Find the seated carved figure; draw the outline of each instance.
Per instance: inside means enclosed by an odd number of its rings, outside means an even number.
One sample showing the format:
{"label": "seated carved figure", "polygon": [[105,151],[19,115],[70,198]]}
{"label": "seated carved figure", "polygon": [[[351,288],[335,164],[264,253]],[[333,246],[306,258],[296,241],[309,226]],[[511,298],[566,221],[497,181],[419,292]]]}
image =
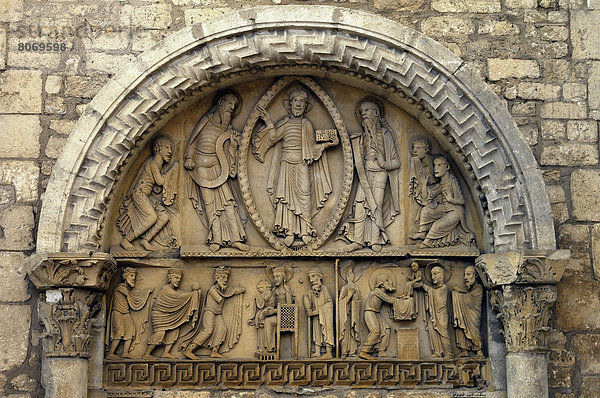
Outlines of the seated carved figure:
{"label": "seated carved figure", "polygon": [[423,240],[420,247],[437,247],[452,246],[461,243],[469,246],[474,240],[473,235],[466,225],[464,208],[465,202],[458,180],[451,171],[447,159],[442,156],[438,156],[433,159],[434,174],[440,181],[428,187],[428,204],[421,209],[419,220],[419,232],[409,235],[412,240]]}

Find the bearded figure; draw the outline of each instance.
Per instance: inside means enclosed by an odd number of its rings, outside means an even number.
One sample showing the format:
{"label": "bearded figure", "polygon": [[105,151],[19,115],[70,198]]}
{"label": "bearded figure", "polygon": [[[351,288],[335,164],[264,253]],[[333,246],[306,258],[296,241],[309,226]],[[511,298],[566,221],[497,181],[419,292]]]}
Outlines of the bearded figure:
{"label": "bearded figure", "polygon": [[358,185],[353,205],[353,215],[342,225],[338,237],[349,243],[345,250],[349,252],[367,247],[377,252],[382,250],[382,246],[390,242],[385,230],[400,212],[400,181],[399,170],[401,165],[396,148],[394,135],[383,114],[383,107],[379,105],[377,99],[367,97],[360,102],[357,108],[357,115],[361,121],[363,131],[351,137],[355,167],[358,175]]}
{"label": "bearded figure", "polygon": [[231,180],[237,176],[237,153],[239,146],[240,133],[234,130],[231,125],[231,120],[240,103],[239,97],[236,93],[228,92],[217,98],[215,106],[208,111],[195,126],[186,147],[184,166],[188,171],[192,181],[188,180],[189,188],[189,196],[195,209],[208,231],[207,242],[211,251],[216,251],[223,247],[231,247],[244,251],[248,250],[245,231],[234,196]]}

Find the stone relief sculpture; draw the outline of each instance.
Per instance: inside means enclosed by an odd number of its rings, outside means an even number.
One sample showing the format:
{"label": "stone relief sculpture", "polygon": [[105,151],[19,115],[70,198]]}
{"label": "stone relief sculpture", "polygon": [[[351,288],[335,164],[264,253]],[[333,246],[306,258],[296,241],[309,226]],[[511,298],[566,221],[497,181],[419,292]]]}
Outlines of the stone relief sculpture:
{"label": "stone relief sculpture", "polygon": [[342,358],[349,356],[356,355],[361,341],[360,338],[359,328],[362,311],[362,304],[361,293],[355,283],[360,277],[362,273],[356,273],[354,261],[341,268],[341,276],[347,283],[341,288],[338,301],[339,305],[338,313],[340,329],[340,353]]}
{"label": "stone relief sculpture", "polygon": [[[315,358],[320,359],[329,359],[333,358],[333,348],[335,343],[334,328],[334,306],[332,297],[328,289],[323,283],[323,273],[317,268],[313,268],[307,272],[311,286],[309,293],[303,296],[303,302],[308,318],[308,324],[311,331],[308,337],[309,345],[309,358],[311,351],[310,343],[314,344],[315,350]],[[321,352],[324,347],[325,353],[321,356]]]}
{"label": "stone relief sculpture", "polygon": [[187,346],[183,352],[185,356],[191,359],[200,359],[193,352],[199,345],[211,348],[211,358],[223,358],[222,352],[227,352],[236,345],[240,338],[242,323],[242,295],[246,290],[243,286],[232,287],[228,285],[228,281],[231,268],[222,266],[214,270],[214,283],[207,292],[202,318],[202,327]]}
{"label": "stone relief sculpture", "polygon": [[262,107],[257,108],[266,126],[257,132],[252,141],[252,151],[256,159],[263,163],[266,152],[275,146],[269,170],[266,188],[274,208],[274,221],[273,232],[282,239],[284,244],[289,247],[301,247],[309,243],[317,234],[313,227],[312,218],[324,205],[332,191],[326,149],[338,145],[339,139],[337,133],[324,137],[317,137],[312,122],[305,116],[313,107],[314,99],[305,86],[298,84],[288,89],[282,103],[289,114],[275,123],[268,112]]}
{"label": "stone relief sculpture", "polygon": [[449,291],[446,283],[450,276],[439,264],[434,263],[430,270],[431,280],[431,285],[422,283],[417,285],[425,290],[426,297],[427,327],[432,352],[434,357],[441,358],[452,358],[453,356],[449,324]]}
{"label": "stone relief sculpture", "polygon": [[357,189],[353,205],[353,214],[343,225],[339,232],[338,236],[349,243],[345,250],[349,252],[367,247],[377,252],[381,250],[383,245],[389,244],[389,238],[385,233],[386,228],[400,211],[400,180],[399,171],[401,164],[397,151],[393,132],[385,119],[383,104],[377,99],[373,97],[367,97],[359,102],[356,113],[363,129],[361,133],[351,136],[352,148],[358,181]]}
{"label": "stone relief sculpture", "polygon": [[277,304],[291,304],[295,302],[294,295],[291,288],[287,284],[294,274],[292,268],[288,266],[269,266],[266,270],[267,277],[271,284],[271,295],[267,296],[262,313],[258,319],[262,318],[264,323],[264,339],[265,352],[271,353],[275,352],[277,340],[280,336],[277,336]]}
{"label": "stone relief sculpture", "polygon": [[431,153],[431,143],[425,136],[418,136],[412,140],[411,149],[411,154],[409,170],[409,195],[413,219],[409,228],[411,234],[411,238],[419,236],[415,235],[419,230],[419,224],[421,211],[428,203],[428,187],[436,182],[433,170],[433,156]]}
{"label": "stone relief sculpture", "polygon": [[107,358],[112,359],[119,358],[116,354],[116,350],[121,341],[123,341],[123,351],[120,357],[127,358],[132,358],[131,352],[135,344],[141,343],[141,335],[144,331],[146,326],[149,321],[149,314],[150,310],[149,299],[154,289],[136,289],[135,285],[137,273],[136,269],[131,267],[125,267],[122,271],[123,282],[117,286],[109,306],[110,310],[107,324],[106,343],[109,344],[108,349]]}
{"label": "stone relief sculpture", "polygon": [[176,358],[175,354],[171,353],[173,346],[181,336],[183,336],[194,329],[199,317],[201,291],[199,287],[190,292],[180,292],[179,287],[184,273],[181,269],[172,268],[168,270],[168,283],[161,288],[154,302],[151,310],[153,333],[148,342],[148,346],[144,355],[145,359],[153,359],[152,352],[158,345],[165,345],[162,358]]}
{"label": "stone relief sculpture", "polygon": [[267,337],[267,331],[265,327],[265,318],[270,315],[274,314],[277,310],[275,304],[275,296],[272,290],[273,286],[268,280],[265,279],[258,281],[257,288],[259,295],[255,297],[254,303],[255,305],[254,314],[248,322],[250,326],[254,326],[257,331],[257,347],[259,353],[265,353],[269,351],[270,343]]}
{"label": "stone relief sculpture", "polygon": [[453,316],[456,338],[456,345],[460,351],[458,356],[462,357],[469,356],[472,352],[478,357],[483,357],[481,336],[480,331],[483,291],[482,285],[476,282],[476,269],[472,266],[467,266],[464,271],[465,290],[457,290],[452,291]]}
{"label": "stone relief sculpture", "polygon": [[442,156],[436,156],[433,160],[434,175],[440,181],[428,186],[427,203],[420,211],[418,225],[418,231],[409,237],[414,240],[422,240],[419,247],[438,247],[451,246],[459,244],[471,245],[475,239],[466,224],[464,207],[465,201],[458,180],[451,171],[448,160]]}
{"label": "stone relief sculpture", "polygon": [[395,283],[390,275],[385,272],[375,272],[371,277],[370,285],[371,289],[365,301],[364,319],[369,332],[365,341],[363,344],[358,357],[369,360],[376,360],[377,358],[370,354],[376,350],[378,357],[390,357],[385,351],[388,347],[391,333],[391,327],[381,312],[383,304],[386,303],[393,305],[396,300],[391,294],[396,291]]}
{"label": "stone relief sculpture", "polygon": [[[126,250],[136,250],[132,243],[135,239],[140,238],[139,244],[146,250],[150,251],[159,249],[161,247],[175,247],[177,243],[175,235],[170,226],[170,213],[174,212],[168,208],[174,207],[178,188],[178,169],[177,162],[170,164],[174,148],[174,143],[169,137],[161,136],[155,139],[152,149],[152,156],[143,163],[134,180],[133,185],[121,204],[117,221],[117,227],[123,236],[120,245]],[[157,195],[162,193],[160,200],[153,199],[153,194]]]}
{"label": "stone relief sculpture", "polygon": [[231,125],[231,121],[240,107],[240,97],[234,92],[228,92],[218,97],[215,104],[200,120],[195,126],[189,139],[185,153],[184,167],[188,170],[189,180],[189,196],[200,219],[208,230],[207,241],[210,250],[214,252],[223,247],[232,247],[242,251],[247,251],[246,235],[230,182],[237,174],[237,154],[240,133],[234,130]]}

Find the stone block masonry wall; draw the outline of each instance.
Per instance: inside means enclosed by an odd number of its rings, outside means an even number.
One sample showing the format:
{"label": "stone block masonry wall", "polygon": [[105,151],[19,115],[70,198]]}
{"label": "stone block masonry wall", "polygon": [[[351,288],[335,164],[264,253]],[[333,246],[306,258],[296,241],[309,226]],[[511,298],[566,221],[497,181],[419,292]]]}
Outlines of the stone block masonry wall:
{"label": "stone block masonry wall", "polygon": [[[238,9],[274,4],[331,5],[367,11],[388,17],[436,39],[476,69],[506,103],[543,170],[553,211],[560,248],[570,248],[573,258],[560,286],[555,318],[558,331],[551,335],[550,386],[555,398],[593,397],[600,389],[600,167],[598,163],[598,123],[600,111],[600,0],[346,0],[299,1],[283,0],[89,0],[84,2],[64,0],[0,0],[0,315],[0,396],[35,397],[44,395],[40,381],[41,359],[35,290],[26,279],[23,259],[35,249],[36,216],[54,163],[86,104],[124,64],[174,31],[184,27]],[[223,394],[225,396],[269,396],[267,392]],[[163,392],[156,396],[172,396]]]}

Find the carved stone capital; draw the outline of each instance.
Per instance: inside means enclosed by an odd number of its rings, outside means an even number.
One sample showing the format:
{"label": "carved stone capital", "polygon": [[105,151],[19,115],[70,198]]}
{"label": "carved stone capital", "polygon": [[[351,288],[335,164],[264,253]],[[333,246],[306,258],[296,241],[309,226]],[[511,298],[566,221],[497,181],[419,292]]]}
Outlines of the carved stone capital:
{"label": "carved stone capital", "polygon": [[523,284],[532,285],[545,284],[554,285],[558,283],[562,276],[570,258],[570,250],[564,250],[543,251],[539,250],[526,250],[521,252],[513,251],[481,255],[476,260],[476,266],[484,285],[488,288],[514,284]]}
{"label": "carved stone capital", "polygon": [[40,301],[38,309],[40,320],[45,329],[42,335],[44,353],[45,357],[80,357],[85,358],[89,357],[90,335],[91,329],[95,320],[94,316],[100,311],[103,294],[85,289],[61,288],[57,290],[47,290],[45,294],[45,301]]}
{"label": "carved stone capital", "polygon": [[550,323],[552,308],[557,296],[555,286],[547,285],[528,286],[522,285],[512,285],[494,289],[491,293],[491,303],[503,323],[506,346],[509,352],[543,352],[547,350],[547,333],[551,328]]}
{"label": "carved stone capital", "polygon": [[66,253],[54,253],[56,254],[39,255],[35,255],[29,258],[32,270],[29,273],[30,278],[38,290],[43,291],[43,290],[67,287],[87,288],[104,291],[117,268],[115,260],[107,254],[103,253],[94,253],[88,256],[82,254]]}

